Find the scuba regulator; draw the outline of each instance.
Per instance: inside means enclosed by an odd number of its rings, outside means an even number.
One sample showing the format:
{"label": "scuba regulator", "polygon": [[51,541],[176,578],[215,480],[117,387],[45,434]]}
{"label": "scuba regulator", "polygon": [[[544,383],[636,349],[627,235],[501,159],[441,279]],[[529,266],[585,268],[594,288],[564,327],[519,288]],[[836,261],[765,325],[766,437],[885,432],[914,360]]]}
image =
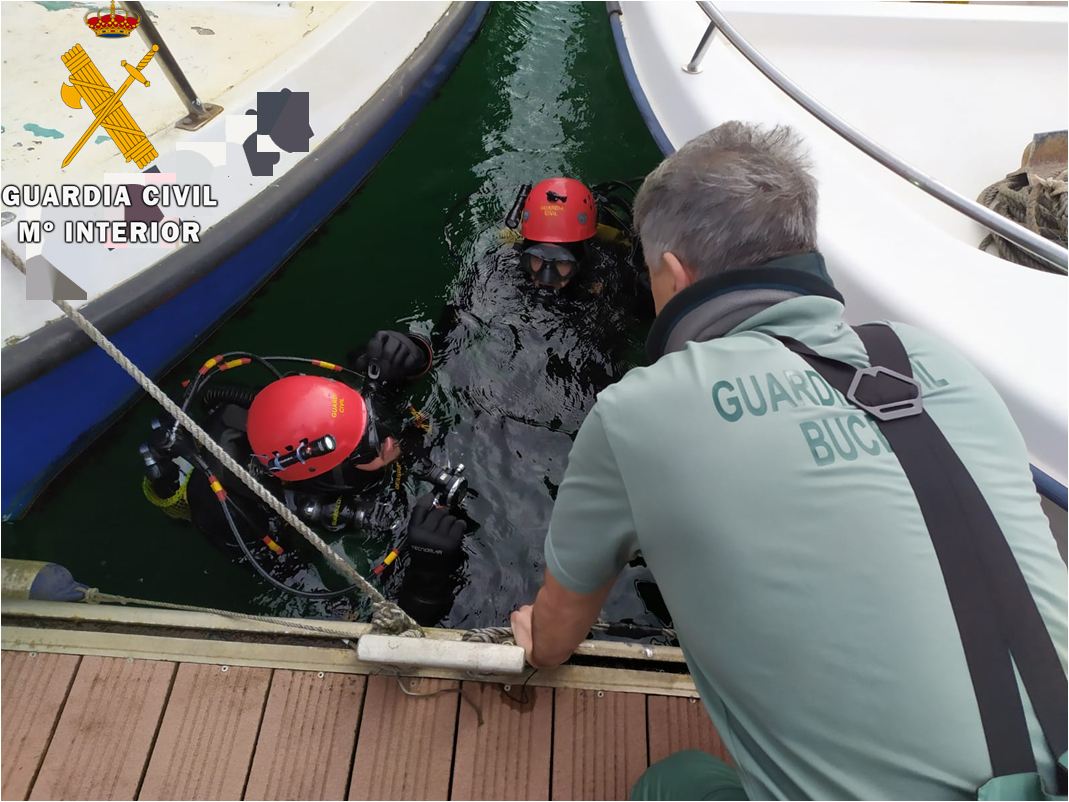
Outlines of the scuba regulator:
{"label": "scuba regulator", "polygon": [[465,469],[464,464],[459,464],[454,468],[437,466],[431,463],[426,463],[417,473],[418,478],[429,483],[434,487],[433,506],[444,507],[450,507],[459,506],[463,501],[468,491],[468,480],[462,476]]}
{"label": "scuba regulator", "polygon": [[143,490],[150,502],[164,510],[169,515],[186,518],[184,504],[184,487],[193,468],[190,458],[195,451],[187,432],[173,426],[174,419],[165,413],[151,421],[151,433],[147,442],[141,444],[139,450],[144,466]]}

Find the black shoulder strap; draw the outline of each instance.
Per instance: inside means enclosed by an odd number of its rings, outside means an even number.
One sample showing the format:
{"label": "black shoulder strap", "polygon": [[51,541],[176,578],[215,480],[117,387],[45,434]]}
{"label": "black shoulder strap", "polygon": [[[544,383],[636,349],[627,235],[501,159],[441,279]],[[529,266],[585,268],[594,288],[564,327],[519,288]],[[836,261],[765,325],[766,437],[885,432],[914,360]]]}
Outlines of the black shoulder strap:
{"label": "black shoulder strap", "polygon": [[964,464],[923,406],[921,394],[902,343],[888,325],[868,325],[854,329],[864,344],[872,367],[859,370],[846,363],[820,356],[803,344],[789,338],[777,338],[806,361],[841,394],[873,417],[898,459],[917,498],[944,577],[966,657],[995,777],[1037,771],[1014,669],[1016,665],[1055,760],[1066,751],[1069,685],[1052,641],[1022,573],[992,511]]}

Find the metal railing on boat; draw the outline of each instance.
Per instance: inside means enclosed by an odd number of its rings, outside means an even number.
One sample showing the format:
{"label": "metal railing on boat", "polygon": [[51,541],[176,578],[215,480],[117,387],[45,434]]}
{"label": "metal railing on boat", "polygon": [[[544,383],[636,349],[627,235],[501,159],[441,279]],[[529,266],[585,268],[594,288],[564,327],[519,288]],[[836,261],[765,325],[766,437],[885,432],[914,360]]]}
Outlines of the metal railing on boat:
{"label": "metal railing on boat", "polygon": [[718,30],[730,44],[767,78],[799,105],[851,144],[915,186],[1063,273],[1069,271],[1069,251],[1022,226],[967,198],[898,157],[835,114],[790,79],[739,34],[712,2],[700,0],[696,3],[711,21],[691,59],[682,69],[689,74],[697,74]]}
{"label": "metal railing on boat", "polygon": [[[142,2],[125,2],[121,4],[129,11],[136,13],[140,21],[138,28],[139,33],[147,44],[158,46],[159,65],[172,87],[187,109],[187,116],[176,122],[175,127],[183,130],[196,131],[223,111],[223,107],[202,101],[190,83],[167,44],[151,19]],[[113,14],[115,3],[112,3]]]}

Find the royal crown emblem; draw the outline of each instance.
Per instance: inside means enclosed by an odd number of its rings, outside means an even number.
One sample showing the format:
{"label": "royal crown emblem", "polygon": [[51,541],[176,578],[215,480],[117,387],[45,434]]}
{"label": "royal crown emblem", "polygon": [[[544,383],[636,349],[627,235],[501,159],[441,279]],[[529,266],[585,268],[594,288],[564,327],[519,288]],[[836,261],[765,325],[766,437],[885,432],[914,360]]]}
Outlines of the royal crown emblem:
{"label": "royal crown emblem", "polygon": [[104,8],[88,12],[85,17],[85,23],[98,37],[111,38],[123,38],[129,36],[134,31],[141,21],[139,13],[120,10],[117,14],[115,1],[113,0],[109,15]]}

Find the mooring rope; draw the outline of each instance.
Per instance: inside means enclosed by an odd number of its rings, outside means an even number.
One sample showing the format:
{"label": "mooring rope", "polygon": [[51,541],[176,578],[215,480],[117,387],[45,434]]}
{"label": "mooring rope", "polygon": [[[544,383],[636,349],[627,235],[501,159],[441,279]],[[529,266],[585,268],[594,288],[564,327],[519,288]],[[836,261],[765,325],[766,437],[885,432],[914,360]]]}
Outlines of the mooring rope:
{"label": "mooring rope", "polygon": [[[461,684],[454,688],[441,688],[433,691],[425,692],[412,691],[406,688],[400,674],[395,674],[398,685],[404,695],[417,698],[430,698],[443,693],[457,693],[459,697],[473,708],[477,716],[478,726],[483,726],[484,720],[481,706],[472,699],[465,691]],[[418,684],[422,678],[419,678],[411,680],[414,684]]]}
{"label": "mooring rope", "polygon": [[504,626],[502,627],[488,627],[468,630],[462,635],[461,640],[466,642],[500,644],[511,643],[515,643],[513,631],[510,626]]}
{"label": "mooring rope", "polygon": [[[54,303],[88,336],[133,378],[154,399],[186,429],[193,437],[251,490],[258,497],[297,531],[361,591],[372,600],[372,626],[377,631],[411,637],[423,637],[424,633],[418,623],[396,604],[388,600],[350,565],[217,444],[210,436],[78,311],[62,300],[52,299]],[[4,241],[0,240],[3,255],[22,273],[26,273],[25,263]]]}
{"label": "mooring rope", "polygon": [[[977,198],[978,202],[1063,247],[1067,246],[1067,178],[1069,171],[1064,169],[1049,178],[1030,173],[1022,169],[987,187]],[[1022,248],[994,233],[989,233],[980,244],[981,251],[993,247],[999,257],[1015,263],[1051,272],[1066,272],[1034,257]]]}
{"label": "mooring rope", "polygon": [[212,614],[236,619],[275,624],[325,635],[339,639],[350,645],[357,640],[359,636],[289,619],[258,615],[208,607],[134,598],[120,595],[104,593],[96,588],[85,588],[83,602],[89,604],[109,603],[125,605],[129,604],[191,612]]}
{"label": "mooring rope", "polygon": [[[629,635],[633,637],[643,637],[660,636],[670,640],[678,640],[674,629],[667,627],[656,627],[623,623],[610,623],[599,619],[591,627],[591,631],[612,634]],[[462,635],[461,640],[469,642],[498,644],[515,643],[514,633],[509,625],[499,627],[488,627],[469,630]]]}

